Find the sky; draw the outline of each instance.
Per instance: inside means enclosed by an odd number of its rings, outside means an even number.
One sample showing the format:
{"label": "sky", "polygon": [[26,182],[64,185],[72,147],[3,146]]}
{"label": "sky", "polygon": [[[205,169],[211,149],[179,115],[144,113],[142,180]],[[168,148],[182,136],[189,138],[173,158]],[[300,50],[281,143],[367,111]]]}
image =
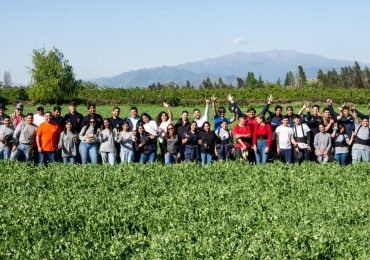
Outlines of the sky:
{"label": "sky", "polygon": [[257,1],[245,0],[185,0],[181,1],[169,0],[138,0],[132,1],[65,0],[61,1],[39,0],[0,0],[1,13],[0,20],[0,82],[5,71],[10,71],[13,83],[29,83],[31,79],[32,50],[43,48],[49,50],[54,47],[60,49],[71,64],[78,79],[89,80],[101,77],[108,77],[132,70],[166,65],[170,66],[192,61],[216,57],[238,51],[248,52],[278,49],[283,50],[294,50],[305,53],[319,54],[327,57],[352,61],[370,62],[370,35],[369,31],[370,19],[370,1],[362,0],[345,1],[339,0],[303,0],[299,1],[281,0],[261,0]]}

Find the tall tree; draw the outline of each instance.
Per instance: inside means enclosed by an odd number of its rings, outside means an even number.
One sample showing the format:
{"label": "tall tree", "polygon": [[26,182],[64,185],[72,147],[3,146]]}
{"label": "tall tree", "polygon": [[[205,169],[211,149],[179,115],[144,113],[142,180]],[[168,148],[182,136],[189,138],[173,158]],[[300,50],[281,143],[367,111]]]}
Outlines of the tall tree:
{"label": "tall tree", "polygon": [[366,66],[363,71],[363,82],[365,87],[369,88],[370,86],[370,71],[368,67]]}
{"label": "tall tree", "polygon": [[68,64],[68,60],[65,59],[63,53],[55,47],[51,50],[46,52],[45,48],[37,50],[33,50],[32,60],[33,64],[33,68],[31,69],[32,77],[31,86],[29,92],[29,94],[32,100],[48,103],[54,102],[57,104],[63,101],[75,98],[77,96],[79,88],[79,81],[76,81],[74,75],[72,66]]}
{"label": "tall tree", "polygon": [[354,85],[353,87],[363,88],[364,84],[363,85],[362,75],[362,71],[360,66],[358,62],[356,61],[354,66],[353,69],[354,73],[353,78],[354,76],[353,81]]}
{"label": "tall tree", "polygon": [[246,87],[252,89],[254,89],[256,86],[257,80],[256,80],[253,72],[248,72],[247,78],[246,81]]}
{"label": "tall tree", "polygon": [[298,87],[304,87],[306,85],[307,81],[307,79],[304,71],[302,66],[300,64],[298,67],[298,72],[297,83]]}
{"label": "tall tree", "polygon": [[238,77],[237,77],[236,81],[237,79],[237,88],[240,89],[244,88],[245,86],[244,80],[242,78]]}
{"label": "tall tree", "polygon": [[284,80],[284,85],[285,87],[290,86],[294,86],[295,84],[295,79],[294,75],[292,71],[289,71],[286,75],[285,82]]}

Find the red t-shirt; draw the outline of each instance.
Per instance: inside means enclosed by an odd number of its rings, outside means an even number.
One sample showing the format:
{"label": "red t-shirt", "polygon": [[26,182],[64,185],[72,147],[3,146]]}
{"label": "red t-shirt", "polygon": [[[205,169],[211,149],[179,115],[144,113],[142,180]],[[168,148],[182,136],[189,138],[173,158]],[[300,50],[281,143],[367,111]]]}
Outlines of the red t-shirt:
{"label": "red t-shirt", "polygon": [[36,135],[40,136],[41,141],[41,145],[42,151],[48,152],[55,151],[57,147],[57,140],[61,132],[58,124],[56,123],[48,123],[44,122],[40,124],[40,125],[37,129]]}
{"label": "red t-shirt", "polygon": [[262,126],[258,124],[254,125],[253,136],[253,144],[256,145],[257,140],[257,136],[266,136],[267,142],[267,147],[271,147],[272,141],[272,132],[270,124],[267,123],[263,126]]}
{"label": "red t-shirt", "polygon": [[[248,134],[251,135],[251,129],[249,125],[244,126],[240,126],[237,124],[238,125],[234,125],[233,130],[233,134],[234,136],[239,135],[244,135]],[[243,138],[243,142],[246,147],[249,148],[250,146],[248,139],[250,140],[250,138]],[[237,143],[233,146],[236,148],[241,148],[242,146],[239,142],[235,142]]]}

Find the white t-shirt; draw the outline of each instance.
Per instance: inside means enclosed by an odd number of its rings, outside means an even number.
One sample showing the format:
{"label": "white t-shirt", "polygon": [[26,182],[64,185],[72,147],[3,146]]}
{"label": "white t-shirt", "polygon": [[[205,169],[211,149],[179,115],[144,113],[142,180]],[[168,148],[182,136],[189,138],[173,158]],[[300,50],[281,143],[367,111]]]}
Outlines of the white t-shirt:
{"label": "white t-shirt", "polygon": [[200,128],[204,125],[202,124],[210,119],[208,119],[209,110],[209,106],[207,103],[206,106],[204,114],[200,119],[194,119],[194,120],[197,124],[198,128]]}
{"label": "white t-shirt", "polygon": [[291,138],[293,135],[293,130],[292,128],[281,125],[277,127],[275,133],[276,131],[277,137],[278,135],[280,149],[291,149]]}
{"label": "white t-shirt", "polygon": [[39,114],[35,114],[34,117],[33,123],[38,126],[42,123],[45,122],[45,116],[40,116]]}
{"label": "white t-shirt", "polygon": [[[292,130],[293,128],[293,136],[299,137],[303,137],[308,135],[310,130],[306,123],[304,123],[298,126],[293,125]],[[298,142],[298,147],[301,149],[306,149],[308,146],[308,144],[306,143]],[[302,129],[303,127],[303,132],[305,133],[302,133]]]}
{"label": "white t-shirt", "polygon": [[171,123],[169,118],[166,122],[163,122],[159,125],[159,129],[163,129],[163,132],[159,135],[159,139],[158,137],[160,143],[164,142],[163,141],[163,137],[164,138],[167,132],[167,128],[170,123]]}
{"label": "white t-shirt", "polygon": [[137,124],[140,119],[138,117],[134,119],[135,118],[130,117],[129,119],[130,131],[135,131],[137,126]]}
{"label": "white t-shirt", "polygon": [[156,122],[152,120],[153,121],[149,121],[149,122],[144,124],[144,127],[145,131],[154,136],[157,136],[158,132],[158,126]]}

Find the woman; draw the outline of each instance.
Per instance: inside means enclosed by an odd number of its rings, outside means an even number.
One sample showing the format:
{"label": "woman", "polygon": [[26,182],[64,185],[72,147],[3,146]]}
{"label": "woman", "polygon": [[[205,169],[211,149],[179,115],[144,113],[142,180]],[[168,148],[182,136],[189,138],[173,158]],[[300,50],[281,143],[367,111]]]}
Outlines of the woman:
{"label": "woman", "polygon": [[101,128],[99,135],[100,148],[100,152],[103,164],[109,163],[110,165],[114,165],[116,161],[115,156],[115,142],[118,138],[118,136],[116,128],[112,128],[111,121],[107,118],[106,117],[103,121],[103,125]]}
{"label": "woman", "polygon": [[60,149],[62,153],[61,153],[64,165],[65,164],[69,164],[67,163],[73,164],[76,162],[77,150],[78,135],[72,130],[73,128],[71,121],[67,120],[65,123],[64,131],[61,133],[58,146],[58,149]]}
{"label": "woman", "polygon": [[192,162],[199,159],[198,148],[199,132],[198,134],[197,127],[197,123],[193,120],[190,125],[190,130],[187,131],[183,134],[182,139],[182,143],[184,146],[184,158],[186,162]]}
{"label": "woman", "polygon": [[331,141],[331,137],[329,133],[326,133],[324,124],[320,124],[319,126],[319,130],[320,132],[315,135],[314,140],[315,153],[317,157],[317,161],[322,164],[327,163],[329,160],[330,150],[332,146]]}
{"label": "woman", "polygon": [[337,130],[336,128],[332,129],[334,130],[331,136],[333,139],[334,148],[335,148],[334,156],[341,166],[345,166],[348,162],[349,154],[349,146],[352,145],[355,135],[353,132],[350,139],[349,138],[345,133],[346,133],[346,129],[345,125],[339,125]]}
{"label": "woman", "polygon": [[155,162],[156,158],[156,137],[152,135],[145,131],[143,124],[139,124],[137,128],[137,132],[135,138],[135,148],[139,153],[140,151],[140,158],[139,162],[142,163],[151,162]]}
{"label": "woman", "polygon": [[122,130],[119,134],[118,140],[117,141],[120,145],[120,155],[121,163],[127,162],[130,163],[134,161],[134,157],[133,138],[133,133],[129,131],[130,127],[129,122],[125,120],[124,120],[122,124]]}
{"label": "woman", "polygon": [[211,129],[210,123],[208,121],[204,122],[202,126],[202,130],[199,134],[199,138],[198,143],[200,145],[201,157],[201,162],[202,166],[212,162],[213,160],[214,155],[215,151],[215,146],[216,136],[214,132]]}
{"label": "woman", "polygon": [[253,148],[255,153],[256,159],[256,164],[266,164],[267,160],[267,158],[272,142],[272,130],[270,124],[266,123],[266,120],[264,115],[260,115],[256,117],[257,124],[254,125],[253,136],[252,135]]}
{"label": "woman", "polygon": [[172,123],[173,121],[173,114],[167,102],[163,102],[163,106],[168,109],[168,113],[164,112],[166,111],[161,111],[158,115],[156,121],[157,125],[159,126],[158,130],[159,134],[159,137],[158,137],[161,154],[161,160],[164,161],[165,155],[163,143],[163,140],[166,134],[168,125]]}
{"label": "woman", "polygon": [[178,135],[176,131],[175,127],[171,122],[167,127],[166,135],[165,136],[163,140],[163,146],[165,157],[164,157],[166,165],[175,163],[180,159],[181,155],[181,136]]}
{"label": "woman", "polygon": [[227,120],[223,120],[221,124],[221,129],[215,132],[217,137],[216,142],[216,154],[218,158],[218,160],[229,160],[231,156],[233,147],[233,137],[232,133],[228,130],[228,122]]}
{"label": "woman", "polygon": [[93,164],[97,164],[98,162],[98,149],[97,136],[101,130],[97,127],[95,119],[92,116],[89,121],[89,125],[84,126],[81,130],[79,136],[80,142],[81,140],[79,147],[79,152],[81,157],[81,161],[83,165],[86,165],[89,161]]}

